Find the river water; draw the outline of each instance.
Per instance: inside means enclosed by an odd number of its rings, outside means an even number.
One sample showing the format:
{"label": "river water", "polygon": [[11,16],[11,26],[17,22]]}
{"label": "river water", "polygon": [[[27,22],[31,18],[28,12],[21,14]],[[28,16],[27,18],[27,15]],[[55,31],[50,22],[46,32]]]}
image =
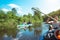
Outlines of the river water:
{"label": "river water", "polygon": [[9,36],[5,34],[2,39],[0,36],[0,40],[43,40],[44,39],[43,36],[48,30],[49,24],[42,23],[42,27],[38,27],[34,29],[35,28],[31,28],[26,30],[22,29],[18,31],[20,32],[17,32],[16,38],[14,38],[11,36],[7,37]]}

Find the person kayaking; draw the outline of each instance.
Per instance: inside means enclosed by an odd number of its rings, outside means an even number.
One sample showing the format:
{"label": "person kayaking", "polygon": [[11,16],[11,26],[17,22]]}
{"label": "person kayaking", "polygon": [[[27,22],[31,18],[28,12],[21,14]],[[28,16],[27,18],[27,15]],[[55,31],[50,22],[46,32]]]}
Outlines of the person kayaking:
{"label": "person kayaking", "polygon": [[59,26],[60,28],[60,22],[57,20],[59,20],[58,16],[55,15],[54,18],[51,17],[51,19],[53,19],[52,21],[51,22],[49,17],[47,20],[48,25],[49,24],[53,24],[52,25],[56,30]]}
{"label": "person kayaking", "polygon": [[[49,29],[45,37],[47,38],[44,39],[49,40],[57,40],[54,34],[55,30],[58,29],[59,29],[60,25],[60,21],[59,23],[58,19],[59,21],[58,16],[54,16],[54,17],[53,19],[52,17],[53,21],[49,21],[52,20],[49,18],[48,17],[47,23],[51,24],[49,25]],[[48,37],[46,37],[46,36],[47,36]],[[59,37],[59,36],[58,35],[58,37]]]}
{"label": "person kayaking", "polygon": [[52,18],[47,18],[47,19],[46,23],[50,24],[54,21],[50,19]]}
{"label": "person kayaking", "polygon": [[30,21],[26,24],[31,24],[31,21]]}
{"label": "person kayaking", "polygon": [[28,23],[24,20],[23,24],[26,25]]}
{"label": "person kayaking", "polygon": [[27,29],[27,25],[26,27],[27,23],[24,19],[23,24],[24,25],[23,28],[25,31]]}
{"label": "person kayaking", "polygon": [[54,16],[55,19],[57,19],[52,22],[52,27],[53,25],[54,29],[56,29],[60,27],[60,21],[59,23],[58,19],[59,21],[58,16]]}
{"label": "person kayaking", "polygon": [[[48,15],[45,14],[43,13],[43,14],[50,18],[47,19],[46,23],[48,23],[49,25],[52,25],[53,28],[54,29],[54,33],[56,29],[59,29],[60,26],[60,22],[58,21],[59,19],[58,19],[58,16],[55,15],[54,18]],[[51,39],[50,38],[48,38],[49,36],[46,37],[46,36],[44,36],[44,40],[57,40],[54,34],[54,36],[53,35]],[[47,35],[51,34],[49,32],[50,30],[48,30],[48,32],[46,33]],[[60,38],[60,35],[57,36]],[[51,19],[53,20],[51,21]],[[51,26],[49,26],[50,28]],[[48,33],[48,34],[47,33]],[[59,39],[60,40],[60,39]]]}

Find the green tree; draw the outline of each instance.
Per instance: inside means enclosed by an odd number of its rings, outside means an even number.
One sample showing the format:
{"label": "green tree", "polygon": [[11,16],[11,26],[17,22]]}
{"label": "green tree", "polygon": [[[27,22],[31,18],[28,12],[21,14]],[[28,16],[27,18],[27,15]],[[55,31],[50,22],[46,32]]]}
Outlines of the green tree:
{"label": "green tree", "polygon": [[32,8],[32,9],[34,12],[34,17],[33,15],[34,19],[38,22],[42,22],[42,18],[41,14],[42,12],[38,9],[40,8]]}
{"label": "green tree", "polygon": [[6,32],[6,34],[14,36],[15,34],[16,36],[17,24],[18,24],[17,21],[17,17],[12,11],[8,11],[6,14],[4,11],[0,10],[0,36],[3,36]]}
{"label": "green tree", "polygon": [[12,8],[12,13],[13,11],[15,15],[17,12],[15,8]]}

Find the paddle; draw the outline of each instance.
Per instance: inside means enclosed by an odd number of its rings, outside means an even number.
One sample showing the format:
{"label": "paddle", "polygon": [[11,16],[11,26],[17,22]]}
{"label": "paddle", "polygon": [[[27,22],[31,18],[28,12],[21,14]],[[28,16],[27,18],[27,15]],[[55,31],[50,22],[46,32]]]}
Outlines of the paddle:
{"label": "paddle", "polygon": [[[41,12],[43,14],[47,16],[56,21],[58,21],[56,19],[48,15]],[[38,9],[32,8],[35,12],[36,9],[36,11],[40,11]]]}
{"label": "paddle", "polygon": [[47,16],[56,21],[58,21],[56,19],[46,14],[42,13],[43,14]]}

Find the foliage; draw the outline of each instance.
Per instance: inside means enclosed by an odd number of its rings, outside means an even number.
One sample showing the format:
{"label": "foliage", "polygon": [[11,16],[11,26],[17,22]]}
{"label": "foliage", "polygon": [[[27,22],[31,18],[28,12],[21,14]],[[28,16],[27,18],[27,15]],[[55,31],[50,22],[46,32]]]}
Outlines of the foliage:
{"label": "foliage", "polygon": [[43,22],[41,14],[42,12],[38,9],[40,8],[32,8],[32,9],[34,12],[34,16],[33,17],[35,21],[36,22],[40,22],[41,24],[42,20]]}
{"label": "foliage", "polygon": [[16,29],[17,24],[17,20],[15,19],[16,17],[15,13],[14,15],[12,11],[8,11],[6,14],[4,11],[0,10],[0,36],[3,36],[5,33],[11,35],[13,34],[13,36],[17,34],[16,33],[17,27]]}
{"label": "foliage", "polygon": [[[36,24],[39,23],[39,26],[41,24],[43,20],[42,19],[40,10],[36,9],[37,8],[32,8],[32,9],[34,13],[33,17],[32,14],[28,13],[28,15],[19,16],[15,15],[17,14],[17,12],[15,8],[12,8],[12,10],[5,13],[3,10],[0,10],[0,36],[3,36],[6,32],[6,34],[15,36],[17,32],[17,25],[24,23],[22,22],[24,21],[29,22],[30,20],[30,22],[35,24],[36,22]],[[35,10],[35,11],[34,12],[34,10]]]}
{"label": "foliage", "polygon": [[[31,8],[34,14],[33,16],[31,13],[28,13],[28,15],[19,16],[15,15],[17,14],[17,12],[15,8],[12,8],[12,10],[7,12],[5,12],[2,10],[0,10],[0,36],[3,36],[5,33],[9,35],[13,35],[15,38],[17,31],[17,25],[22,24],[24,21],[29,22],[29,21],[35,25],[33,27],[35,28],[41,26],[41,24],[43,21],[44,20],[48,17],[45,15],[43,17],[41,14],[42,12],[38,9],[40,8],[33,8],[35,7]],[[53,15],[55,15],[59,16],[60,19],[60,11],[60,10],[56,10],[58,11],[54,11],[46,15],[55,16]]]}

